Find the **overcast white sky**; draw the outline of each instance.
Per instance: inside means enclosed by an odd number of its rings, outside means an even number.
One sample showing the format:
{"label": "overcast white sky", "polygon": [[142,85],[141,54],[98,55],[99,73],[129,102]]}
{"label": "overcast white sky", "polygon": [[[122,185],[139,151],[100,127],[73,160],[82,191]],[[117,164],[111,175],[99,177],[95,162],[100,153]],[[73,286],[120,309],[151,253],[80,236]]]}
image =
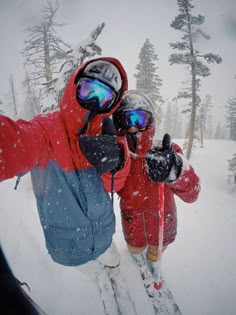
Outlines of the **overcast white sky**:
{"label": "overcast white sky", "polygon": [[[135,81],[133,76],[138,59],[138,54],[146,38],[150,39],[159,58],[158,64],[159,69],[158,73],[163,80],[162,94],[165,99],[174,97],[182,85],[181,83],[185,76],[184,68],[178,65],[169,66],[168,57],[174,51],[169,47],[169,42],[180,40],[180,34],[170,27],[170,23],[179,12],[176,0],[91,0],[59,0],[60,6],[57,21],[67,25],[59,31],[63,39],[74,45],[80,41],[87,38],[91,31],[100,23],[105,22],[106,26],[98,39],[98,43],[102,48],[104,56],[113,56],[119,58],[126,69],[129,80],[129,88],[135,88]],[[228,32],[224,22],[230,17],[236,18],[236,0],[193,0],[192,3],[195,7],[193,13],[203,15],[207,18],[202,28],[211,36],[211,40],[201,42],[201,52],[211,52],[220,54],[223,59],[222,65],[210,65],[212,75],[202,80],[201,96],[203,97],[207,94],[211,94],[215,113],[217,119],[224,115],[223,108],[229,98],[235,97],[236,87],[236,63],[235,59],[236,45],[236,33]],[[20,53],[23,47],[24,34],[22,30],[29,23],[35,24],[39,16],[39,9],[44,0],[14,0],[8,1],[0,0],[0,41],[1,45],[0,60],[1,69],[0,74],[0,99],[5,95],[9,88],[8,78],[11,72],[13,74],[20,99],[21,83],[24,75]]]}

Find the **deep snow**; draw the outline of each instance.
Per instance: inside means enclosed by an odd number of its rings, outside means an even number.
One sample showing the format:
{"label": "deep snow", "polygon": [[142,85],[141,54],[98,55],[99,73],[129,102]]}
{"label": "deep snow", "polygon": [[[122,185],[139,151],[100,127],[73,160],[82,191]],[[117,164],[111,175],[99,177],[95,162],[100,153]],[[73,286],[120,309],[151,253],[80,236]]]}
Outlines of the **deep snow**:
{"label": "deep snow", "polygon": [[[228,165],[227,161],[236,151],[236,142],[221,140],[206,140],[204,148],[197,148],[192,155],[191,162],[201,179],[202,188],[198,201],[192,204],[187,204],[176,198],[178,209],[178,234],[175,242],[169,246],[162,259],[162,269],[167,282],[172,290],[184,315],[236,315],[236,303],[235,299],[236,285],[236,247],[234,243],[236,223],[236,193],[227,183]],[[1,202],[0,221],[0,234],[1,244],[14,273],[19,279],[28,283],[31,289],[31,295],[49,315],[88,315],[92,314],[103,315],[102,308],[96,288],[91,280],[75,268],[61,266],[53,262],[47,253],[34,199],[31,189],[30,179],[27,175],[22,178],[18,189],[14,191],[15,178],[0,183],[0,198]],[[127,280],[127,284],[135,301],[138,314],[147,315],[154,313],[143,288],[138,271],[132,262],[126,248],[121,229],[118,201],[115,197],[115,209],[117,220],[117,229],[114,239],[121,255],[121,268]],[[177,143],[181,145],[183,141],[179,140]]]}

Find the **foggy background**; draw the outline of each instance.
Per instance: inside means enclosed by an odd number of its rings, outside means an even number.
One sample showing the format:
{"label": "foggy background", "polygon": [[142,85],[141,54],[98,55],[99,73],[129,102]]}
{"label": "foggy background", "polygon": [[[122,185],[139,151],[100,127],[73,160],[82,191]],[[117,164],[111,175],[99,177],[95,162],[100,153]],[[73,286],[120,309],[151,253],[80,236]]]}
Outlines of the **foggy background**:
{"label": "foggy background", "polygon": [[[103,56],[112,56],[118,58],[124,66],[127,72],[129,81],[129,89],[134,89],[136,82],[133,75],[138,61],[138,55],[145,39],[149,38],[154,47],[159,60],[156,64],[159,68],[157,73],[163,81],[163,85],[160,90],[163,100],[172,99],[183,86],[182,81],[186,79],[185,67],[180,65],[169,65],[168,58],[175,51],[169,46],[169,42],[180,40],[181,34],[169,26],[178,12],[177,0],[121,0],[117,1],[111,0],[78,0],[59,0],[59,8],[56,18],[56,22],[65,24],[64,27],[55,29],[63,39],[73,46],[88,37],[91,32],[98,24],[105,22],[105,27],[97,40],[97,44],[101,47]],[[230,22],[236,24],[236,0],[195,0],[191,3],[194,5],[193,14],[205,16],[206,22],[200,27],[211,36],[211,40],[203,40],[196,45],[203,53],[212,52],[220,55],[223,60],[222,64],[216,65],[210,64],[211,76],[201,79],[200,95],[203,99],[209,93],[212,97],[212,106],[213,122],[215,126],[219,121],[225,124],[224,116],[227,100],[235,95],[236,79],[236,63],[235,59],[236,45],[236,28],[230,28]],[[29,25],[35,25],[40,18],[40,9],[45,0],[14,0],[8,1],[0,0],[0,41],[1,45],[0,58],[0,99],[4,98],[9,90],[9,77],[12,72],[19,103],[23,102],[21,82],[24,80],[23,58],[19,52],[24,48],[25,30]]]}

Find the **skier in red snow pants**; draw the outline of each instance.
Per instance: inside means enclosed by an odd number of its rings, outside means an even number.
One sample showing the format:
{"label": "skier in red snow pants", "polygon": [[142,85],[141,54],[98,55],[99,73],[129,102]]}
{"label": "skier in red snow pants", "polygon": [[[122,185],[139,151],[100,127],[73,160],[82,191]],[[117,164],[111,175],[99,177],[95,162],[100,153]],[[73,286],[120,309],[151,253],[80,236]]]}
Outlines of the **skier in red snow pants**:
{"label": "skier in red snow pants", "polygon": [[[169,137],[167,133],[156,147],[153,143],[153,138],[155,131],[154,111],[150,99],[140,92],[131,90],[125,93],[120,106],[113,115],[113,119],[118,135],[126,137],[130,151],[131,161],[131,168],[123,188],[118,191],[120,198],[120,204],[123,232],[129,250],[135,260],[142,268],[144,273],[148,273],[149,269],[155,268],[155,264],[158,260],[158,236],[159,224],[158,211],[159,199],[157,186],[159,181],[164,183],[164,225],[163,248],[164,249],[175,240],[177,232],[177,213],[175,199],[175,195],[182,199],[184,202],[191,203],[197,200],[200,189],[199,179],[194,170],[187,160],[183,155],[181,148],[176,144],[168,143]],[[145,265],[150,267],[148,269],[143,267]]]}

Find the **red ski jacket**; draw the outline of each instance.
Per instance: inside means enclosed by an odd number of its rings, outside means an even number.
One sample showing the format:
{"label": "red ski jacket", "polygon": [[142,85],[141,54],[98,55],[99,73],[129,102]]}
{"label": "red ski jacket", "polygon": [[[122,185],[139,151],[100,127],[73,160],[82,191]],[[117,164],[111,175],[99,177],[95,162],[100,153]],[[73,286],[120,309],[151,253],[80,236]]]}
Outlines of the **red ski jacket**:
{"label": "red ski jacket", "polygon": [[[87,119],[90,112],[81,106],[76,99],[76,80],[83,72],[87,63],[82,65],[73,73],[66,86],[60,105],[60,109],[52,113],[39,115],[28,121],[22,120],[14,121],[0,114],[0,182],[19,174],[30,172],[40,220],[45,238],[46,246],[49,253],[54,261],[63,265],[72,266],[77,266],[97,258],[110,246],[115,229],[115,217],[112,203],[108,193],[104,188],[101,176],[93,165],[89,163],[85,155],[80,150],[78,132],[86,126]],[[123,94],[127,89],[127,75],[121,63],[115,58],[100,57],[99,59],[110,61],[116,65],[122,77],[122,88],[117,104],[110,113],[96,115],[89,124],[85,135],[92,136],[101,134],[102,124],[105,117],[111,114],[118,107]],[[119,177],[119,188],[124,183],[129,167],[128,147],[124,146],[125,158],[124,168],[118,171],[116,176]],[[107,184],[107,189],[111,189],[111,180]]]}
{"label": "red ski jacket", "polygon": [[[157,183],[151,181],[147,176],[145,157],[147,150],[153,146],[152,141],[154,133],[154,126],[147,130],[138,134],[137,147],[136,153],[131,153],[131,167],[124,186],[118,193],[120,197],[120,204],[124,236],[127,243],[132,246],[139,247],[144,247],[148,245],[158,245],[158,204]],[[175,195],[181,198],[184,202],[191,203],[197,199],[200,189],[199,179],[194,170],[189,164],[187,160],[182,156],[184,162],[180,176],[175,182],[164,184],[164,197],[165,201],[164,208],[165,213],[164,218],[164,238],[163,245],[166,246],[175,240],[177,229],[177,215],[176,210]],[[177,153],[182,155],[182,150],[177,144],[173,144],[173,148]]]}

